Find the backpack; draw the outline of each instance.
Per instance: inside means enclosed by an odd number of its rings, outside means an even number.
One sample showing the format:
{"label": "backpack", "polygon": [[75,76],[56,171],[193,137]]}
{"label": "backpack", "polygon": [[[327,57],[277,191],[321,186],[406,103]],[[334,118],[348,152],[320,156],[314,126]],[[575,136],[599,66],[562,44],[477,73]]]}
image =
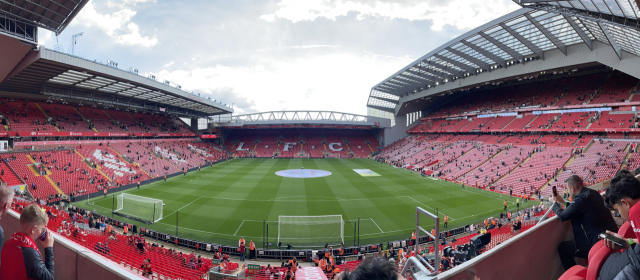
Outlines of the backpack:
{"label": "backpack", "polygon": [[637,256],[635,252],[634,247],[638,244],[633,244],[626,250],[627,256],[629,259],[629,264],[622,269],[612,280],[635,280],[640,279],[640,261]]}

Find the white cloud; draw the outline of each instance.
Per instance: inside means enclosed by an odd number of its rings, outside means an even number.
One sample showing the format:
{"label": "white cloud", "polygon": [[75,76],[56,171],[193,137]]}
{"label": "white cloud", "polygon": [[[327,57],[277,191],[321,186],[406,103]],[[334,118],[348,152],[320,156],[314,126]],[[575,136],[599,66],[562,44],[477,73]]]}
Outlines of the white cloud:
{"label": "white cloud", "polygon": [[156,3],[156,0],[126,0],[114,1],[111,0],[107,1],[107,6],[110,7],[120,7],[120,8],[128,6],[134,6],[138,4],[145,3]]}
{"label": "white cloud", "polygon": [[154,37],[145,37],[141,36],[138,25],[130,21],[136,15],[136,11],[126,8],[120,10],[110,14],[100,14],[96,9],[92,2],[89,2],[81,11],[71,25],[79,25],[90,28],[97,28],[105,32],[107,36],[112,37],[116,43],[127,45],[135,45],[147,48],[154,46],[158,43],[158,39]]}
{"label": "white cloud", "polygon": [[[283,108],[283,104],[292,105],[298,110],[331,110],[354,113],[366,114],[365,106],[370,87],[410,62],[411,58],[395,58],[366,53],[353,54],[335,53],[289,60],[273,59],[258,61],[252,67],[230,67],[222,65],[195,69],[188,71],[182,70],[170,71],[164,70],[157,74],[158,77],[167,77],[181,85],[189,91],[193,90],[205,94],[214,94],[213,98],[220,97],[220,91],[228,94],[222,95],[221,100],[226,103],[236,102],[236,114],[260,111],[269,111]],[[246,101],[246,106],[242,106],[232,99],[231,95]]]}
{"label": "white cloud", "polygon": [[168,67],[174,64],[174,61],[172,61],[166,64],[164,64],[164,67]]}
{"label": "white cloud", "polygon": [[362,2],[347,0],[330,1],[326,0],[282,0],[278,4],[278,8],[274,13],[262,15],[261,18],[267,21],[273,21],[278,18],[290,20],[295,23],[301,21],[311,21],[321,18],[333,20],[341,16],[345,16],[350,12],[355,12],[359,20],[369,17],[383,17],[393,19],[404,19],[412,21],[421,20],[433,20],[432,30],[440,31],[446,23],[452,25],[459,29],[473,28],[520,7],[510,1],[498,0],[475,1],[463,0],[451,0],[443,1],[439,0],[421,1],[385,2],[379,0]]}
{"label": "white cloud", "polygon": [[54,44],[54,43],[50,41],[53,39],[53,34],[55,33],[49,32],[38,32],[38,44],[41,46],[50,46]]}
{"label": "white cloud", "polygon": [[116,42],[126,45],[138,45],[147,48],[154,46],[158,43],[158,39],[156,38],[142,37],[140,34],[138,25],[134,23],[129,23],[127,26],[128,33],[117,37]]}

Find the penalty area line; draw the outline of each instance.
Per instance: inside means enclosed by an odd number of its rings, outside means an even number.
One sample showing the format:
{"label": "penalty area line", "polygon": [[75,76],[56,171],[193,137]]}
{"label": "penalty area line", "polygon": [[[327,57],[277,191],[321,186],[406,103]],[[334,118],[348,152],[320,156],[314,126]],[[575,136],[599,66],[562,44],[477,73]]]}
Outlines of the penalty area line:
{"label": "penalty area line", "polygon": [[189,203],[180,208],[173,212],[168,215],[164,216],[161,220],[172,215],[173,214],[186,207],[193,203],[203,197],[201,196],[200,196]]}
{"label": "penalty area line", "polygon": [[379,227],[377,228],[382,232],[380,233],[384,233],[385,232],[381,230],[381,229],[373,219],[369,219],[377,226],[375,227]]}

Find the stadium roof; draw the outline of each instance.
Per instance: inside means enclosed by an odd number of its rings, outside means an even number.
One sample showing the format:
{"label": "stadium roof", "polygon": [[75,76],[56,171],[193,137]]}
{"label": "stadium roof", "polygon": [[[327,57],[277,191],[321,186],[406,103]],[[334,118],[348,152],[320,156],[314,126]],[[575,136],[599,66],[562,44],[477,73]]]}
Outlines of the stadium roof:
{"label": "stadium roof", "polygon": [[256,125],[260,126],[267,125],[283,125],[302,124],[325,125],[335,126],[337,125],[379,127],[390,127],[390,120],[382,118],[330,111],[272,111],[268,112],[264,112],[233,116],[229,122],[218,122],[216,125],[230,127],[240,127],[250,125]]}
{"label": "stadium roof", "polygon": [[30,52],[6,77],[0,84],[0,90],[11,92],[44,95],[70,102],[101,104],[113,109],[117,108],[171,113],[182,116],[193,117],[202,117],[220,114],[232,113],[233,109],[228,106],[216,101],[203,98],[166,83],[161,83],[153,79],[139,75],[135,72],[121,70],[116,67],[42,48],[39,50]]}
{"label": "stadium roof", "polygon": [[[625,0],[595,0],[557,1],[517,0],[528,3],[523,6],[546,5],[544,9],[523,8],[503,16],[470,31],[454,39],[425,55],[376,85],[371,90],[367,106],[375,109],[397,113],[402,102],[401,98],[461,79],[466,79],[471,76],[483,76],[497,69],[506,68],[545,58],[545,51],[559,51],[567,57],[567,47],[583,43],[593,52],[595,42],[601,42],[610,46],[621,61],[623,57],[623,51],[636,57],[640,57],[640,28],[638,24],[638,4]],[[603,5],[607,6],[609,14],[626,19],[624,22],[615,22],[600,18],[593,18],[592,13],[596,11],[605,16]],[[550,6],[563,8],[567,5],[574,5],[574,10],[551,11]],[[557,63],[544,61],[551,67],[558,67]]]}
{"label": "stadium roof", "polygon": [[86,4],[90,0],[0,0],[0,14],[14,18],[16,20],[49,30],[56,33],[56,35],[60,34]]}
{"label": "stadium roof", "polygon": [[587,0],[555,1],[543,0],[512,0],[516,3],[526,8],[541,9],[557,12],[575,13],[584,16],[589,16],[595,19],[600,19],[615,23],[624,24],[635,24],[635,28],[639,26],[637,21],[640,17],[640,11],[638,8],[638,0],[594,0]]}

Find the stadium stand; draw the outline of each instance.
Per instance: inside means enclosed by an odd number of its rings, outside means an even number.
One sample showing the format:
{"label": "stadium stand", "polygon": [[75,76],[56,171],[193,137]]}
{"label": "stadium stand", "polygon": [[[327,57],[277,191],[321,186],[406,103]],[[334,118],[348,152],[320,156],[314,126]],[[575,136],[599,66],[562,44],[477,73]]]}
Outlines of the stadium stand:
{"label": "stadium stand", "polygon": [[510,130],[518,129],[522,129],[529,125],[529,124],[538,116],[529,114],[529,115],[522,116],[521,118],[516,117],[516,118],[503,128],[503,130],[509,131]]}
{"label": "stadium stand", "polygon": [[0,106],[0,110],[9,122],[9,131],[57,131],[55,127],[48,122],[44,114],[34,101],[16,100],[7,98]]}
{"label": "stadium stand", "polygon": [[60,151],[38,152],[30,153],[30,157],[46,167],[53,184],[57,185],[65,194],[72,194],[77,195],[94,192],[102,189],[110,184],[110,180],[104,175],[84,162],[82,156],[73,150]]}
{"label": "stadium stand", "polygon": [[566,188],[566,179],[571,175],[577,175],[581,177],[585,183],[594,184],[612,178],[619,169],[627,155],[627,150],[630,149],[630,143],[625,141],[604,141],[600,140],[594,142],[587,150],[576,154],[573,161],[570,165],[563,169],[562,173],[557,178],[555,185],[559,187]]}
{"label": "stadium stand", "polygon": [[[508,149],[504,149],[479,167],[471,173],[464,177],[459,179],[461,181],[472,186],[486,187],[494,183],[517,167],[527,156],[527,155],[533,151],[534,146],[518,145],[514,145]],[[506,190],[506,188],[502,186],[501,190]]]}
{"label": "stadium stand", "polygon": [[16,153],[14,154],[6,154],[2,156],[3,160],[9,164],[20,178],[25,182],[29,191],[35,197],[42,199],[47,199],[51,198],[52,201],[56,201],[55,196],[59,193],[47,177],[47,175],[40,175],[37,171],[33,169],[33,165],[35,162],[32,157],[24,153]]}
{"label": "stadium stand", "polygon": [[564,136],[553,134],[549,134],[551,135],[545,135],[536,141],[536,143],[540,144],[558,146],[573,146],[573,145],[578,139],[579,135],[570,135]]}
{"label": "stadium stand", "polygon": [[96,108],[88,107],[77,107],[78,111],[82,114],[82,116],[91,122],[99,132],[123,132],[124,130],[119,127],[114,122],[114,121],[104,110]]}
{"label": "stadium stand", "polygon": [[475,147],[453,161],[446,164],[438,168],[442,170],[440,174],[444,174],[450,178],[457,178],[473,170],[477,167],[483,164],[497,153],[501,152],[502,148],[508,149],[508,148],[495,145],[482,145],[482,144]]}
{"label": "stadium stand", "polygon": [[62,131],[87,132],[92,131],[90,124],[86,123],[78,112],[74,107],[66,105],[60,104],[43,102],[39,102],[38,105],[47,115],[53,119],[57,127]]}
{"label": "stadium stand", "polygon": [[635,114],[613,114],[607,111],[604,111],[596,116],[596,120],[594,120],[589,128],[591,129],[612,128],[637,128],[636,122],[636,118]]}
{"label": "stadium stand", "polygon": [[[299,156],[322,157],[361,158],[365,158],[375,151],[379,145],[377,140],[369,131],[363,130],[337,129],[317,129],[313,130],[307,129],[253,129],[239,130],[235,129],[225,142],[226,151],[240,157],[267,157],[290,158]],[[287,142],[289,151],[284,150]]]}
{"label": "stadium stand", "polygon": [[529,159],[525,159],[519,168],[513,171],[503,179],[497,182],[497,186],[512,189],[516,194],[525,193],[532,193],[539,189],[547,182],[556,175],[562,165],[567,162],[571,156],[572,147],[555,147],[551,146],[543,147],[541,146],[536,149],[535,153],[531,155]]}
{"label": "stadium stand", "polygon": [[117,123],[120,128],[128,132],[148,133],[148,131],[141,127],[139,123],[127,112],[111,110],[105,110]]}
{"label": "stadium stand", "polygon": [[128,144],[123,143],[113,144],[109,145],[119,153],[133,159],[144,170],[152,177],[159,177],[173,173],[180,172],[180,169],[171,164],[167,161],[161,158],[163,156],[152,151],[156,146],[149,142],[142,144],[132,142]]}
{"label": "stadium stand", "polygon": [[75,147],[76,150],[87,159],[91,160],[97,167],[113,181],[119,184],[124,185],[139,182],[150,179],[150,177],[143,171],[133,164],[122,158],[112,149],[108,147],[95,145],[80,145]]}
{"label": "stadium stand", "polygon": [[484,126],[480,129],[484,131],[495,130],[500,130],[506,126],[508,124],[516,119],[517,118],[512,116],[504,117],[500,116],[492,119],[484,125]]}
{"label": "stadium stand", "polygon": [[16,175],[8,165],[6,161],[4,159],[0,159],[0,181],[7,184],[7,186],[13,186],[22,185],[23,183]]}

